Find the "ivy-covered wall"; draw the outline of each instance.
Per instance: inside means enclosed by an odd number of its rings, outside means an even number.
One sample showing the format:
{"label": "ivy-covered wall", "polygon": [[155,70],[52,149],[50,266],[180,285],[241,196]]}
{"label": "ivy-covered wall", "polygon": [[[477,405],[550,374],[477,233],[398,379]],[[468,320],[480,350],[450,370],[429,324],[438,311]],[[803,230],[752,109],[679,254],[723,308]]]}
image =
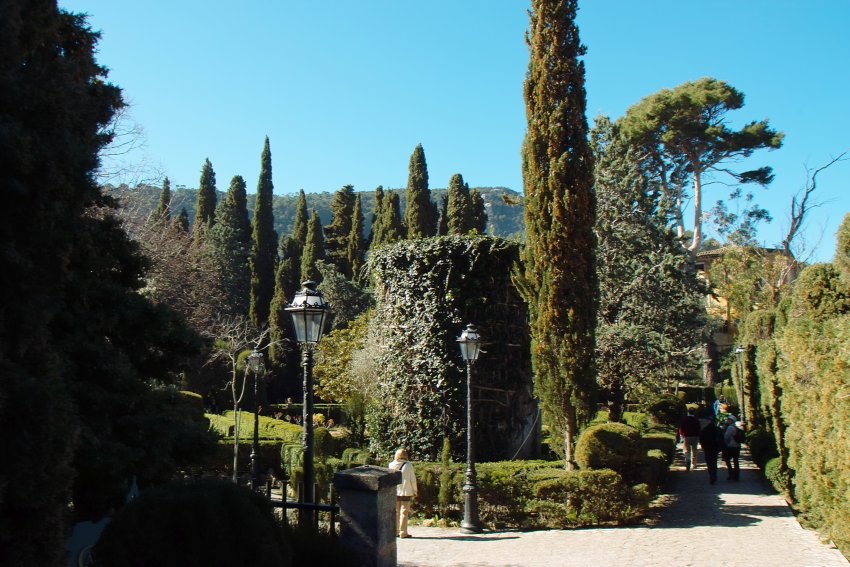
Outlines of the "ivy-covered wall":
{"label": "ivy-covered wall", "polygon": [[473,369],[473,392],[477,461],[533,457],[539,449],[539,426],[536,419],[537,407],[532,391],[527,308],[511,282],[511,272],[519,258],[519,243],[492,237],[448,236],[405,241],[370,252],[368,267],[376,292],[376,310],[368,331],[383,346],[376,362],[379,394],[369,414],[369,433],[374,454],[390,457],[397,447],[407,447],[413,459],[436,460],[447,436],[455,459],[466,458],[466,370],[455,341],[468,322],[476,325],[486,345]]}

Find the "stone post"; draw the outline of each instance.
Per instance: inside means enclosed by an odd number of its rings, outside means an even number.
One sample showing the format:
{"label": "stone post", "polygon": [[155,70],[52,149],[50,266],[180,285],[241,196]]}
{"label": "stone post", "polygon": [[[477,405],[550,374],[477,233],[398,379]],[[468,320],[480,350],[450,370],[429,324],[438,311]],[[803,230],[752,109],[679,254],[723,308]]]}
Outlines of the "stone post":
{"label": "stone post", "polygon": [[357,558],[356,564],[366,567],[397,567],[396,529],[396,485],[401,483],[401,472],[374,466],[362,466],[336,473],[333,481],[338,495],[340,511],[340,526],[339,535],[341,543]]}

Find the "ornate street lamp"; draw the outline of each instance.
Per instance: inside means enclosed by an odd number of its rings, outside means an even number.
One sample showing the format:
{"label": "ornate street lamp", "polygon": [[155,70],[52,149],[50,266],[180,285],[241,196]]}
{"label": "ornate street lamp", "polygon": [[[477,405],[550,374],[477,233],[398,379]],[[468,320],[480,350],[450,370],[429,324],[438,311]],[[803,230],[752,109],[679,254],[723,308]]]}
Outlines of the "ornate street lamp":
{"label": "ornate street lamp", "polygon": [[258,428],[258,412],[259,408],[258,399],[258,374],[264,370],[263,357],[262,353],[255,350],[247,357],[247,363],[254,376],[253,385],[254,415],[253,442],[250,456],[251,464],[251,489],[256,490],[259,485],[258,469],[259,453]]}
{"label": "ornate street lamp", "polygon": [[464,517],[460,528],[461,533],[481,533],[482,529],[479,519],[478,506],[478,488],[476,483],[475,460],[475,447],[473,425],[472,383],[472,374],[471,369],[480,354],[480,337],[476,329],[472,324],[468,324],[457,340],[461,353],[467,368],[467,464],[465,482],[463,486],[464,498]]}
{"label": "ornate street lamp", "polygon": [[744,377],[743,353],[745,352],[745,348],[739,345],[735,350],[735,352],[738,364],[738,385],[739,408],[740,420],[746,422],[746,411],[745,407],[743,383]]}
{"label": "ornate street lamp", "polygon": [[310,280],[303,282],[303,288],[297,292],[291,303],[286,309],[291,316],[297,340],[302,346],[303,386],[303,426],[302,447],[304,456],[303,473],[303,502],[310,504],[314,504],[313,409],[312,357],[313,348],[321,339],[327,315],[331,307],[325,302],[321,293],[316,290],[316,283]]}

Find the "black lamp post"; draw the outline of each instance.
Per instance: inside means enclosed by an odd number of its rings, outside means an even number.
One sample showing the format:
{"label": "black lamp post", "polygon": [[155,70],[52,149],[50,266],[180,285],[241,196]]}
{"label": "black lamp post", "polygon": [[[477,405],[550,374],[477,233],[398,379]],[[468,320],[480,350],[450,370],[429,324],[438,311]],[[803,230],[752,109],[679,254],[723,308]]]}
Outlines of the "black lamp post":
{"label": "black lamp post", "polygon": [[464,517],[460,528],[461,533],[481,533],[482,529],[479,519],[478,506],[478,488],[476,483],[475,460],[475,443],[473,425],[472,383],[472,374],[471,369],[480,354],[480,337],[476,329],[472,324],[468,324],[457,340],[463,358],[466,363],[467,371],[467,468],[463,487],[464,497]]}
{"label": "black lamp post", "polygon": [[254,415],[253,441],[252,450],[250,455],[251,465],[251,489],[256,490],[259,485],[258,469],[259,465],[258,418],[258,412],[259,408],[258,401],[258,375],[263,369],[263,355],[255,349],[247,358],[248,365],[254,376],[253,385]]}
{"label": "black lamp post", "polygon": [[324,300],[322,294],[316,290],[316,283],[312,281],[305,281],[302,288],[295,296],[286,310],[291,316],[297,340],[302,347],[303,387],[303,428],[302,445],[304,458],[303,471],[303,503],[314,504],[313,413],[312,354],[315,345],[321,339],[329,306]]}
{"label": "black lamp post", "polygon": [[744,375],[743,353],[745,352],[745,348],[739,345],[736,349],[735,352],[738,364],[738,391],[740,420],[746,422],[746,414],[743,385]]}

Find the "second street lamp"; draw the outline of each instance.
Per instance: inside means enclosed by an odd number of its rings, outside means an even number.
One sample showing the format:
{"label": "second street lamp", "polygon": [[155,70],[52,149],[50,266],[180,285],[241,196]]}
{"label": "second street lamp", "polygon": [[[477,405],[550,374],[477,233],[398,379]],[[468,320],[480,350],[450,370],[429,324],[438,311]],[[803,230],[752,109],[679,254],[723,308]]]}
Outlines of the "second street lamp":
{"label": "second street lamp", "polygon": [[263,369],[263,355],[255,349],[247,358],[248,365],[254,375],[253,387],[254,417],[253,439],[252,450],[250,455],[251,467],[251,489],[256,490],[259,485],[258,468],[259,452],[258,429],[258,417],[259,413],[258,396],[258,375]]}
{"label": "second street lamp", "polygon": [[297,340],[302,347],[303,389],[303,424],[302,447],[304,457],[303,472],[303,503],[314,504],[313,416],[312,351],[321,338],[327,315],[330,309],[320,292],[316,290],[316,283],[310,280],[303,282],[301,290],[297,293],[286,310],[291,316]]}
{"label": "second street lamp", "polygon": [[475,441],[473,424],[474,420],[472,397],[472,375],[471,368],[479,356],[480,350],[480,337],[476,329],[472,324],[468,324],[457,340],[462,357],[466,363],[467,371],[467,468],[463,487],[464,497],[464,517],[460,528],[461,533],[480,533],[482,529],[479,519],[478,506],[478,489],[476,481],[475,462]]}

